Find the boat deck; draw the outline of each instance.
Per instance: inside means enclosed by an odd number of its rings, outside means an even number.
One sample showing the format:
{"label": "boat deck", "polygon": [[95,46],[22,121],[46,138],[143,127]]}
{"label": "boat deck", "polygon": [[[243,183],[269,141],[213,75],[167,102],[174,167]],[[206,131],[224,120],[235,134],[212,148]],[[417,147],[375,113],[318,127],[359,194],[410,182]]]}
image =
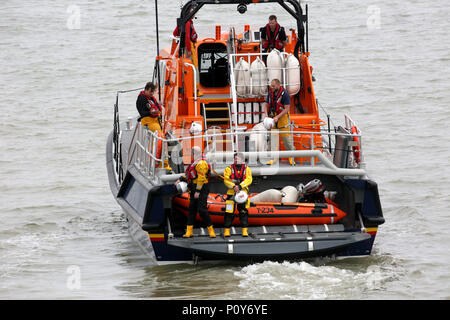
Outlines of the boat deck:
{"label": "boat deck", "polygon": [[169,237],[168,244],[172,246],[187,248],[199,256],[228,256],[228,258],[247,258],[256,259],[263,256],[302,257],[319,255],[328,252],[333,253],[345,248],[352,244],[370,239],[370,235],[361,231],[351,232],[344,232],[344,225],[336,224],[338,225],[303,225],[281,226],[261,226],[248,228],[249,237],[242,237],[240,227],[231,227],[231,237],[223,237],[223,228],[216,228],[216,238],[210,238],[206,229],[202,228],[198,228],[194,229],[194,236],[190,238],[184,238],[180,235],[173,237]]}

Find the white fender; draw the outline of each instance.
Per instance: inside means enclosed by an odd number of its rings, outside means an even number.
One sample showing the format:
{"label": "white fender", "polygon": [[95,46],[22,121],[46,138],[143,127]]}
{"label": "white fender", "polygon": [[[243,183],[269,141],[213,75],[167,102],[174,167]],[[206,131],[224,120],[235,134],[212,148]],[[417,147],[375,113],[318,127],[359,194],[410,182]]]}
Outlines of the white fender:
{"label": "white fender", "polygon": [[273,49],[269,54],[267,58],[267,69],[268,85],[274,79],[279,79],[282,84],[283,82],[283,76],[282,69],[284,66],[284,60],[282,55],[277,49]]}
{"label": "white fender", "polygon": [[250,198],[250,202],[254,203],[257,202],[281,202],[283,194],[280,190],[273,189],[269,189],[254,196]]}
{"label": "white fender", "polygon": [[236,90],[238,96],[243,97],[247,96],[249,92],[250,80],[250,68],[249,63],[242,58],[241,58],[237,64],[236,63],[235,72]]}
{"label": "white fender", "polygon": [[251,95],[258,96],[263,96],[267,90],[267,70],[265,65],[263,61],[258,57],[252,62],[250,69],[252,81],[252,86],[250,92]]}
{"label": "white fender", "polygon": [[179,193],[184,193],[188,191],[188,186],[186,182],[183,181],[179,182],[176,186],[176,188]]}
{"label": "white fender", "polygon": [[191,134],[192,135],[200,135],[202,132],[202,125],[200,123],[196,122],[192,122],[191,126],[189,130],[189,131]]}
{"label": "white fender", "polygon": [[298,197],[299,195],[299,191],[293,186],[286,186],[281,190],[284,194],[284,195],[281,201],[283,203],[290,203],[297,202]]}
{"label": "white fender", "polygon": [[287,58],[286,59],[286,88],[289,94],[290,95],[294,95],[298,93],[300,89],[300,67],[298,59],[292,54],[289,54]]}
{"label": "white fender", "polygon": [[268,148],[266,136],[266,130],[264,127],[263,123],[258,123],[258,124],[254,126],[251,130],[251,134],[249,136],[249,142],[250,146],[254,145],[254,147],[253,151],[267,151]]}
{"label": "white fender", "polygon": [[263,123],[263,124],[266,130],[271,130],[274,126],[275,128],[275,120],[274,122],[273,118],[268,117],[264,118]]}
{"label": "white fender", "polygon": [[248,198],[248,194],[244,191],[239,191],[235,196],[235,202],[239,204],[246,203]]}

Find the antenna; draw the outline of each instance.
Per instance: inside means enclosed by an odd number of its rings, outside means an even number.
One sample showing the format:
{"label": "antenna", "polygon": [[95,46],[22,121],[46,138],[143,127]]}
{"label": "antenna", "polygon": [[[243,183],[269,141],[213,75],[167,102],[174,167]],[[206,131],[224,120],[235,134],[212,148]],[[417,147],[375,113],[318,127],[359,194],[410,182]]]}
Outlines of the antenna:
{"label": "antenna", "polygon": [[[156,27],[157,45],[157,49],[156,58],[157,56],[158,58],[160,49],[159,48],[159,32],[158,13],[158,2],[159,1],[155,0],[155,5],[156,23]],[[155,60],[157,64],[156,69],[157,67],[158,86],[158,93],[159,101],[161,101],[161,93],[160,74],[160,65],[159,60],[155,59]]]}

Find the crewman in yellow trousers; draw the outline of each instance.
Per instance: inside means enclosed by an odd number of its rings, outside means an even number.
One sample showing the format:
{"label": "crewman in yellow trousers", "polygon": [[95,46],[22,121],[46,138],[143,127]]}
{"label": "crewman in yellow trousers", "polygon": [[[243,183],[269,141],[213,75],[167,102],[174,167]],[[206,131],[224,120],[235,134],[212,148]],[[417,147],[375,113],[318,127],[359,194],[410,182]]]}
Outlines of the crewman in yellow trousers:
{"label": "crewman in yellow trousers", "polygon": [[161,123],[161,119],[162,107],[157,101],[154,96],[154,94],[156,87],[152,82],[148,82],[145,86],[144,90],[139,93],[136,103],[136,107],[140,115],[139,121],[140,121],[142,126],[147,126],[149,130],[153,132],[156,131],[162,133]]}
{"label": "crewman in yellow trousers", "polygon": [[227,167],[224,171],[224,184],[228,187],[224,223],[224,237],[230,237],[230,228],[235,217],[235,206],[239,214],[240,223],[242,228],[242,236],[247,237],[248,235],[248,211],[247,209],[250,205],[250,200],[248,199],[243,203],[237,203],[233,199],[235,198],[236,194],[242,191],[248,195],[249,190],[248,188],[252,182],[252,175],[251,170],[245,163],[245,159],[242,153],[234,153],[234,163]]}
{"label": "crewman in yellow trousers", "polygon": [[210,238],[215,238],[216,236],[213,228],[212,223],[207,207],[207,201],[209,193],[209,184],[208,184],[211,172],[211,168],[202,154],[201,148],[195,145],[192,149],[192,155],[193,161],[187,168],[184,175],[174,183],[177,184],[182,181],[187,181],[190,192],[190,196],[189,211],[187,221],[187,230],[183,237],[188,238],[193,237],[193,226],[198,211],[203,221],[207,226]]}
{"label": "crewman in yellow trousers", "polygon": [[[155,91],[156,87],[152,82],[148,82],[145,86],[144,90],[139,93],[136,103],[136,107],[140,115],[139,121],[140,121],[142,126],[147,126],[148,129],[153,132],[158,132],[158,136],[162,138],[164,137],[163,132],[161,126],[161,122],[163,107],[159,104],[154,96]],[[167,158],[164,163],[165,169],[172,170],[168,163]]]}
{"label": "crewman in yellow trousers", "polygon": [[[273,119],[276,125],[276,128],[280,131],[290,131],[289,125],[290,125],[289,111],[290,103],[290,97],[287,91],[282,87],[279,79],[272,79],[270,86],[270,90],[268,93],[266,100],[265,116]],[[286,150],[295,150],[292,133],[280,133],[284,146]],[[294,167],[295,163],[294,158],[290,157],[289,160],[290,165]],[[274,163],[274,160],[271,160],[266,164],[270,165]]]}

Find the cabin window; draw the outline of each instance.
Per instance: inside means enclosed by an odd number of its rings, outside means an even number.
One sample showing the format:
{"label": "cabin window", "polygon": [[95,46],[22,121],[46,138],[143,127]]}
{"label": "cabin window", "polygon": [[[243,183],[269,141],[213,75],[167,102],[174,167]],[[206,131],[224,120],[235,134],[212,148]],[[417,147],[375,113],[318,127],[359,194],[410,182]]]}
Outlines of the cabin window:
{"label": "cabin window", "polygon": [[228,79],[229,75],[228,68],[228,58],[227,49],[225,45],[221,43],[203,43],[198,48],[198,63],[200,84],[205,87],[223,87],[228,86]]}

